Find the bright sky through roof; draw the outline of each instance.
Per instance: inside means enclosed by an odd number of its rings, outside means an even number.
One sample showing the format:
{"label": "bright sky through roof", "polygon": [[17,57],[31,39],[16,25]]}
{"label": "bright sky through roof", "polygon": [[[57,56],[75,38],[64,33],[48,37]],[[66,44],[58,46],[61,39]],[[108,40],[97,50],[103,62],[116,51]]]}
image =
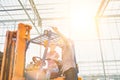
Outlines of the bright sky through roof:
{"label": "bright sky through roof", "polygon": [[[67,7],[69,8],[64,10],[68,10],[68,12],[70,12],[71,13],[66,14],[68,18],[69,16],[70,20],[70,23],[65,23],[63,20],[63,23],[58,21],[54,21],[50,24],[54,25],[57,25],[58,29],[60,29],[61,32],[71,38],[76,41],[77,40],[84,40],[95,39],[96,37],[96,30],[95,26],[94,19],[99,3],[100,3],[99,0],[95,1],[95,0],[90,1],[88,0],[71,0],[70,4],[71,5]],[[76,54],[78,55],[77,57],[77,61],[84,60],[88,60],[86,56],[87,53],[91,52],[90,56],[91,55],[94,55],[90,58],[93,60],[95,60],[97,59],[92,57],[96,55],[96,52],[98,49],[96,42],[92,41],[94,42],[86,42],[88,43],[84,42],[80,43],[79,42],[75,42],[75,44],[77,43],[81,46],[76,45]],[[95,49],[93,52],[93,50],[86,47],[87,45],[91,46]],[[64,13],[60,13],[64,15],[66,15]],[[87,48],[89,52],[86,51]],[[67,13],[67,11],[65,11],[65,13]],[[66,6],[61,7],[63,8]],[[97,55],[97,57],[98,56],[99,56],[101,55]],[[70,26],[67,25],[69,24]],[[71,32],[68,31],[70,30]],[[70,37],[69,35],[70,32]],[[79,50],[80,48],[80,52]],[[35,55],[34,53],[33,55]]]}
{"label": "bright sky through roof", "polygon": [[79,40],[77,39],[84,39],[82,40],[87,39],[93,39],[93,38],[95,39],[96,38],[96,34],[95,30],[96,32],[95,28],[96,30],[95,25],[95,19],[94,19],[96,14],[96,10],[97,10],[99,4],[99,0],[97,3],[97,1],[85,0],[72,0],[71,5],[71,15],[70,13],[71,23],[72,25],[71,30],[73,30],[72,38]]}

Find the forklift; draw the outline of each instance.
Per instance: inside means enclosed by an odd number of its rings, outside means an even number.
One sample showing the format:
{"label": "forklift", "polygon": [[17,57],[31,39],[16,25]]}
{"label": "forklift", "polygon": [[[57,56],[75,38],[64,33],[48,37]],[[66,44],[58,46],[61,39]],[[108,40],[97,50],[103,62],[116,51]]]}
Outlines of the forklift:
{"label": "forklift", "polygon": [[[32,28],[31,26],[26,24],[20,23],[19,22],[17,31],[7,31],[6,33],[6,37],[5,42],[3,55],[0,76],[0,80],[46,80],[44,79],[39,79],[37,75],[37,74],[41,74],[41,76],[39,75],[40,78],[43,74],[45,75],[47,74],[43,72],[45,71],[39,72],[41,70],[42,66],[46,65],[45,64],[45,61],[47,61],[46,58],[46,56],[48,49],[49,46],[48,45],[52,42],[54,42],[57,46],[57,42],[60,38],[57,34],[51,31],[46,30],[45,29],[44,34],[43,34],[37,37],[30,39],[30,31]],[[41,62],[41,66],[37,68],[32,67],[32,69],[29,69],[25,68],[26,52],[28,47],[30,43],[33,43],[38,45],[42,45],[44,46],[45,44],[45,48],[44,53],[42,58],[38,57],[34,57],[34,58],[38,58]],[[64,76],[61,76],[61,73],[58,74],[60,75],[50,78],[50,80],[65,80]],[[61,66],[62,65],[57,62],[55,62],[59,67],[60,68]],[[79,77],[78,80],[82,80],[83,79]],[[30,76],[31,74],[32,76],[32,77]]]}

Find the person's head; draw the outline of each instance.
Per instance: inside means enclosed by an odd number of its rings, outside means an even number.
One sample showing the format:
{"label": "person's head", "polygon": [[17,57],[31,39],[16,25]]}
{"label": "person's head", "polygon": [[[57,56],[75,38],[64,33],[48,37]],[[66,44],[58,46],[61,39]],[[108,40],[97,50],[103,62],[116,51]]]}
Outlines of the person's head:
{"label": "person's head", "polygon": [[53,43],[52,43],[48,46],[50,47],[50,51],[55,51],[56,45]]}

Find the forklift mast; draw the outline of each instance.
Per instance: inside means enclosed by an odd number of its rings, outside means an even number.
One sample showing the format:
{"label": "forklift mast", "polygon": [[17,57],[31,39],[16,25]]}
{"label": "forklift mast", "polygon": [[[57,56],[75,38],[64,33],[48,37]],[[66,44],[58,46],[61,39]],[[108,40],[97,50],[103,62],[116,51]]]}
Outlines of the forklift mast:
{"label": "forklift mast", "polygon": [[24,24],[20,23],[19,25],[18,23],[18,30],[16,31],[7,31],[6,36],[5,44],[4,46],[4,50],[2,62],[1,73],[1,78],[0,80],[25,80],[24,75],[25,62],[25,58],[26,44],[27,42],[30,38],[30,32],[31,26],[29,25]]}

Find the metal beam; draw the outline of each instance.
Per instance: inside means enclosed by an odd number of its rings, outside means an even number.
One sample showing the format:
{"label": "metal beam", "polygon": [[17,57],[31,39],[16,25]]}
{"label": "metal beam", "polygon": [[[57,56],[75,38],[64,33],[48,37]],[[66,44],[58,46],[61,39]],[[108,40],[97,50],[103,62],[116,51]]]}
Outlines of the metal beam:
{"label": "metal beam", "polygon": [[[80,61],[77,63],[101,63],[100,59],[99,61]],[[104,62],[120,62],[120,60],[104,60]]]}
{"label": "metal beam", "polygon": [[28,13],[24,7],[21,1],[19,0],[18,1],[25,12],[31,22],[39,35],[40,33],[36,26],[35,25],[35,24],[32,20]]}
{"label": "metal beam", "polygon": [[[64,12],[41,12],[41,14],[45,14],[43,15],[50,14],[51,15],[56,13],[56,14],[60,13],[59,14]],[[23,13],[24,14],[20,13],[16,14],[17,13],[13,13],[10,15],[16,16],[16,15],[20,16],[21,15],[26,15]],[[4,14],[0,14],[0,16],[9,16],[5,14]],[[35,15],[31,12],[29,12],[29,15]]]}
{"label": "metal beam", "polygon": [[30,4],[31,5],[35,15],[36,15],[38,22],[38,26],[41,27],[42,27],[42,21],[38,11],[35,4],[33,0],[29,0]]}
{"label": "metal beam", "polygon": [[113,1],[120,1],[120,0],[110,0]]}
{"label": "metal beam", "polygon": [[[12,9],[8,9],[2,10],[1,8],[0,12],[3,12],[8,11],[6,12],[11,11],[22,11],[23,9],[22,8],[18,8],[14,9],[10,8]],[[53,10],[55,8],[43,8],[41,9],[37,9],[40,10]],[[27,10],[31,10],[31,8],[24,8]]]}
{"label": "metal beam", "polygon": [[[31,21],[28,19],[17,19],[11,20],[13,19],[9,20],[5,19],[7,20],[0,20],[0,23],[7,22],[12,22],[25,21]],[[69,18],[61,17],[57,17],[55,18],[42,18],[42,20],[64,20]],[[34,20],[36,20],[35,18]]]}
{"label": "metal beam", "polygon": [[101,16],[102,16],[110,0],[102,0],[100,5],[96,14],[96,17]]}
{"label": "metal beam", "polygon": [[107,15],[99,16],[97,17],[104,18],[119,18],[120,16],[120,14],[115,14],[111,15]]}
{"label": "metal beam", "polygon": [[[24,9],[20,8],[15,8],[17,9],[13,8],[15,9],[10,9],[0,10],[0,12],[1,12],[8,11],[6,12],[11,11],[20,11]],[[31,10],[31,8],[24,8],[27,10]]]}
{"label": "metal beam", "polygon": [[8,15],[8,17],[9,15],[12,20],[14,18],[10,15],[12,14],[9,14],[8,10],[7,12],[6,10],[2,4],[0,4],[0,6],[3,8],[4,12],[5,10]]}
{"label": "metal beam", "polygon": [[[96,25],[96,29],[98,40],[100,53],[102,62],[102,66],[104,75],[104,79],[106,80],[106,71],[105,66],[103,53],[102,42],[100,38],[102,38],[100,36],[99,23],[98,24],[99,20],[98,17],[99,13],[98,13],[95,19]],[[104,1],[105,0],[103,0],[103,1]]]}
{"label": "metal beam", "polygon": [[[64,2],[54,3],[49,2],[51,3],[38,4],[40,3],[36,4],[36,6],[39,6],[44,5],[42,6],[46,5],[44,6],[49,5],[47,6],[52,5],[59,5],[68,4],[68,2]],[[4,7],[19,7],[19,5],[4,5]],[[31,6],[28,4],[26,4],[26,6]]]}

